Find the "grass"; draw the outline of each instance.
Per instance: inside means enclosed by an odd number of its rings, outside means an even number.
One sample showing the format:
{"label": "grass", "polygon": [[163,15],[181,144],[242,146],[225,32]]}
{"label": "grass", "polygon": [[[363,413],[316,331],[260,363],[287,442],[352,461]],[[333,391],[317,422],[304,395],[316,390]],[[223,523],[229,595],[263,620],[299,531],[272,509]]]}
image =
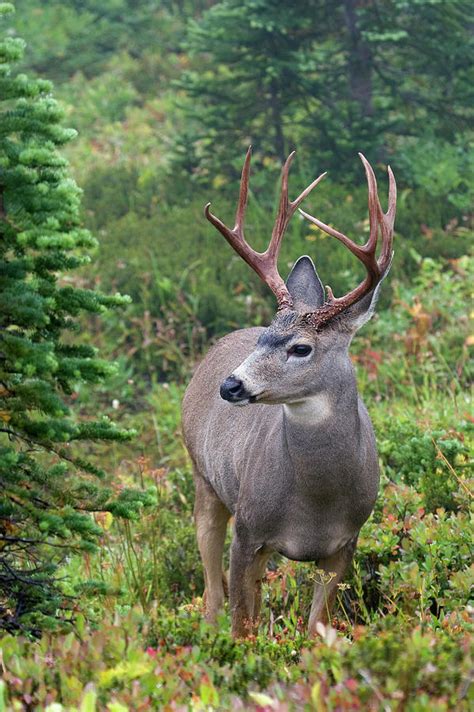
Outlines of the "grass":
{"label": "grass", "polygon": [[[73,623],[38,640],[4,635],[0,641],[0,710],[92,711],[173,710],[384,710],[405,712],[471,710],[470,684],[474,571],[472,565],[472,482],[469,478],[469,444],[473,425],[465,392],[465,342],[459,328],[465,297],[448,273],[444,281],[421,282],[394,316],[381,316],[371,328],[370,340],[362,334],[353,348],[361,389],[376,430],[382,475],[380,493],[373,515],[363,527],[351,572],[340,587],[330,626],[320,626],[316,641],[306,638],[306,624],[314,582],[328,585],[316,567],[275,557],[271,562],[264,582],[262,619],[258,635],[253,640],[236,642],[231,639],[228,610],[214,629],[203,623],[203,578],[192,523],[193,490],[190,466],[180,437],[179,406],[184,386],[174,383],[135,384],[127,371],[109,391],[91,400],[87,393],[79,393],[79,408],[98,408],[139,429],[136,443],[101,445],[95,457],[113,473],[112,487],[121,491],[131,486],[148,491],[150,498],[134,522],[99,513],[94,516],[104,531],[98,554],[63,562],[65,593],[79,593]],[[437,333],[436,349],[419,326],[419,302]]]}

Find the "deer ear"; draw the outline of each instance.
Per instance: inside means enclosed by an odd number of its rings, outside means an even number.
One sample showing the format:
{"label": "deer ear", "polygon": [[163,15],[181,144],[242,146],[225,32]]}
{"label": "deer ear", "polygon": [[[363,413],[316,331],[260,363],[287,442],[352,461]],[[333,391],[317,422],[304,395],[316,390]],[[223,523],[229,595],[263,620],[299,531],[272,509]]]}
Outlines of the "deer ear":
{"label": "deer ear", "polygon": [[380,292],[381,286],[390,269],[393,256],[393,252],[390,262],[383,276],[374,290],[366,295],[358,302],[346,309],[340,316],[341,322],[345,329],[349,329],[351,332],[355,332],[371,319],[374,313]]}
{"label": "deer ear", "polygon": [[286,285],[291,296],[294,302],[294,307],[296,311],[310,311],[316,309],[324,304],[325,298],[324,290],[314,264],[310,257],[304,255],[299,258],[294,265],[286,281]]}

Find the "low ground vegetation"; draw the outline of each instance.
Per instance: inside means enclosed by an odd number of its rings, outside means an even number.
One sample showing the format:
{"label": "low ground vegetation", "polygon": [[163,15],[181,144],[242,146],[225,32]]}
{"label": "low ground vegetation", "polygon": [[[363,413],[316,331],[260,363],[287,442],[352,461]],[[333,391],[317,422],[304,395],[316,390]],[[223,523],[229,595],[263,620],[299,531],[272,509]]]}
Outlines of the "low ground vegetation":
{"label": "low ground vegetation", "polygon": [[[468,259],[447,265],[423,260],[411,288],[395,286],[392,309],[382,310],[367,332],[362,332],[354,349],[354,359],[377,434],[383,480],[375,511],[362,530],[353,568],[340,590],[331,625],[321,629],[317,641],[307,640],[305,629],[313,582],[328,583],[316,566],[274,558],[267,572],[260,632],[254,640],[236,643],[231,639],[228,611],[214,630],[203,622],[202,575],[192,524],[193,491],[191,473],[180,436],[179,407],[183,384],[117,381],[116,390],[100,396],[101,407],[114,413],[124,427],[132,422],[141,429],[137,443],[105,445],[95,456],[110,463],[116,491],[131,486],[148,494],[136,520],[122,520],[106,512],[95,517],[103,532],[99,554],[74,558],[64,564],[65,592],[80,594],[73,620],[63,631],[37,640],[5,635],[2,640],[3,694],[8,709],[107,709],[113,711],[148,709],[365,710],[468,710],[472,629],[472,530],[469,523],[472,495],[468,456],[472,423],[464,393],[467,340],[463,327]],[[95,404],[89,392],[77,393],[78,405],[86,411]]]}

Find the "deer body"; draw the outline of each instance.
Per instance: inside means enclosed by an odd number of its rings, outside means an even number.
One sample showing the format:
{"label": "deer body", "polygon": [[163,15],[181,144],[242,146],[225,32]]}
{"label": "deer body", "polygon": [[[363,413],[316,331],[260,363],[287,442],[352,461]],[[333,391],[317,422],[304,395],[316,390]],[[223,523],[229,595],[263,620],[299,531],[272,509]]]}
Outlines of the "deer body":
{"label": "deer body", "polygon": [[[254,351],[258,338],[265,329],[255,328],[234,332],[217,343],[197,370],[186,393],[183,405],[183,427],[187,446],[197,471],[202,474],[230,513],[235,516],[235,531],[244,533],[252,548],[262,547],[268,552],[278,552],[293,560],[315,561],[332,555],[354,537],[372,510],[378,487],[378,468],[374,436],[368,414],[356,391],[355,377],[349,359],[343,371],[327,363],[324,388],[317,396],[311,395],[293,404],[256,405],[238,408],[220,398],[219,385]],[[204,395],[201,383],[207,383]]]}
{"label": "deer body", "polygon": [[[370,239],[362,248],[314,218],[303,214],[349,247],[366,264],[368,275],[362,285],[338,300],[327,287],[327,298],[311,259],[305,256],[297,261],[285,285],[276,267],[279,245],[289,219],[309,189],[291,203],[287,196],[288,160],[283,172],[282,199],[270,246],[265,253],[254,253],[243,236],[250,153],[246,154],[235,228],[231,231],[205,208],[208,218],[276,293],[280,308],[269,327],[238,330],[219,340],[196,370],[183,400],[183,435],[193,463],[196,489],[195,515],[198,544],[204,566],[206,616],[214,622],[224,600],[222,558],[227,522],[234,515],[229,586],[233,636],[248,636],[258,623],[261,597],[261,582],[269,556],[276,551],[293,560],[316,561],[319,567],[334,575],[326,588],[316,582],[309,622],[309,632],[314,636],[318,621],[327,621],[338,584],[352,558],[360,528],[371,513],[377,493],[379,477],[375,439],[370,419],[358,392],[348,350],[355,331],[372,316],[380,285],[390,266],[396,185],[390,172],[389,212],[383,215],[377,196],[373,172],[363,158],[369,182]],[[383,233],[381,257],[375,260],[378,229]]]}

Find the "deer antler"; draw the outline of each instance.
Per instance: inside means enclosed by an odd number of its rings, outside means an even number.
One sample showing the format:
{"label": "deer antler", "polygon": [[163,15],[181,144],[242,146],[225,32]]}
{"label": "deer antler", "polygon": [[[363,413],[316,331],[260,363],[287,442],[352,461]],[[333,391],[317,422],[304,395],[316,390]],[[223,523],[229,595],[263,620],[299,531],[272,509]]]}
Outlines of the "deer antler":
{"label": "deer antler", "polygon": [[[383,213],[378,196],[376,179],[372,168],[363,154],[358,153],[365,169],[368,186],[368,201],[370,230],[368,239],[365,245],[359,246],[343,234],[300,209],[300,213],[323,231],[341,241],[366,267],[367,275],[359,285],[343,297],[335,298],[330,287],[326,285],[327,295],[327,302],[310,315],[312,323],[317,326],[322,326],[333,317],[351,305],[359,301],[367,294],[372,291],[383,278],[390,266],[392,256],[393,232],[396,209],[396,201],[397,195],[395,179],[392,170],[388,166],[389,184],[388,211]],[[382,238],[382,244],[379,259],[375,258],[379,231]]]}
{"label": "deer antler", "polygon": [[277,261],[283,237],[292,216],[303,200],[323,178],[326,174],[322,174],[305,189],[293,202],[288,199],[288,178],[289,170],[295,154],[294,151],[289,155],[282,170],[281,194],[278,213],[274,225],[269,245],[263,254],[256,251],[247,243],[244,234],[244,222],[248,196],[249,177],[251,157],[251,146],[246,155],[241,177],[239,200],[236,212],[235,225],[233,229],[228,228],[222,221],[210,212],[210,202],[205,207],[205,216],[221,233],[233,248],[270,288],[276,296],[278,304],[278,310],[291,309],[293,305],[293,301],[284,281],[278,271]]}

